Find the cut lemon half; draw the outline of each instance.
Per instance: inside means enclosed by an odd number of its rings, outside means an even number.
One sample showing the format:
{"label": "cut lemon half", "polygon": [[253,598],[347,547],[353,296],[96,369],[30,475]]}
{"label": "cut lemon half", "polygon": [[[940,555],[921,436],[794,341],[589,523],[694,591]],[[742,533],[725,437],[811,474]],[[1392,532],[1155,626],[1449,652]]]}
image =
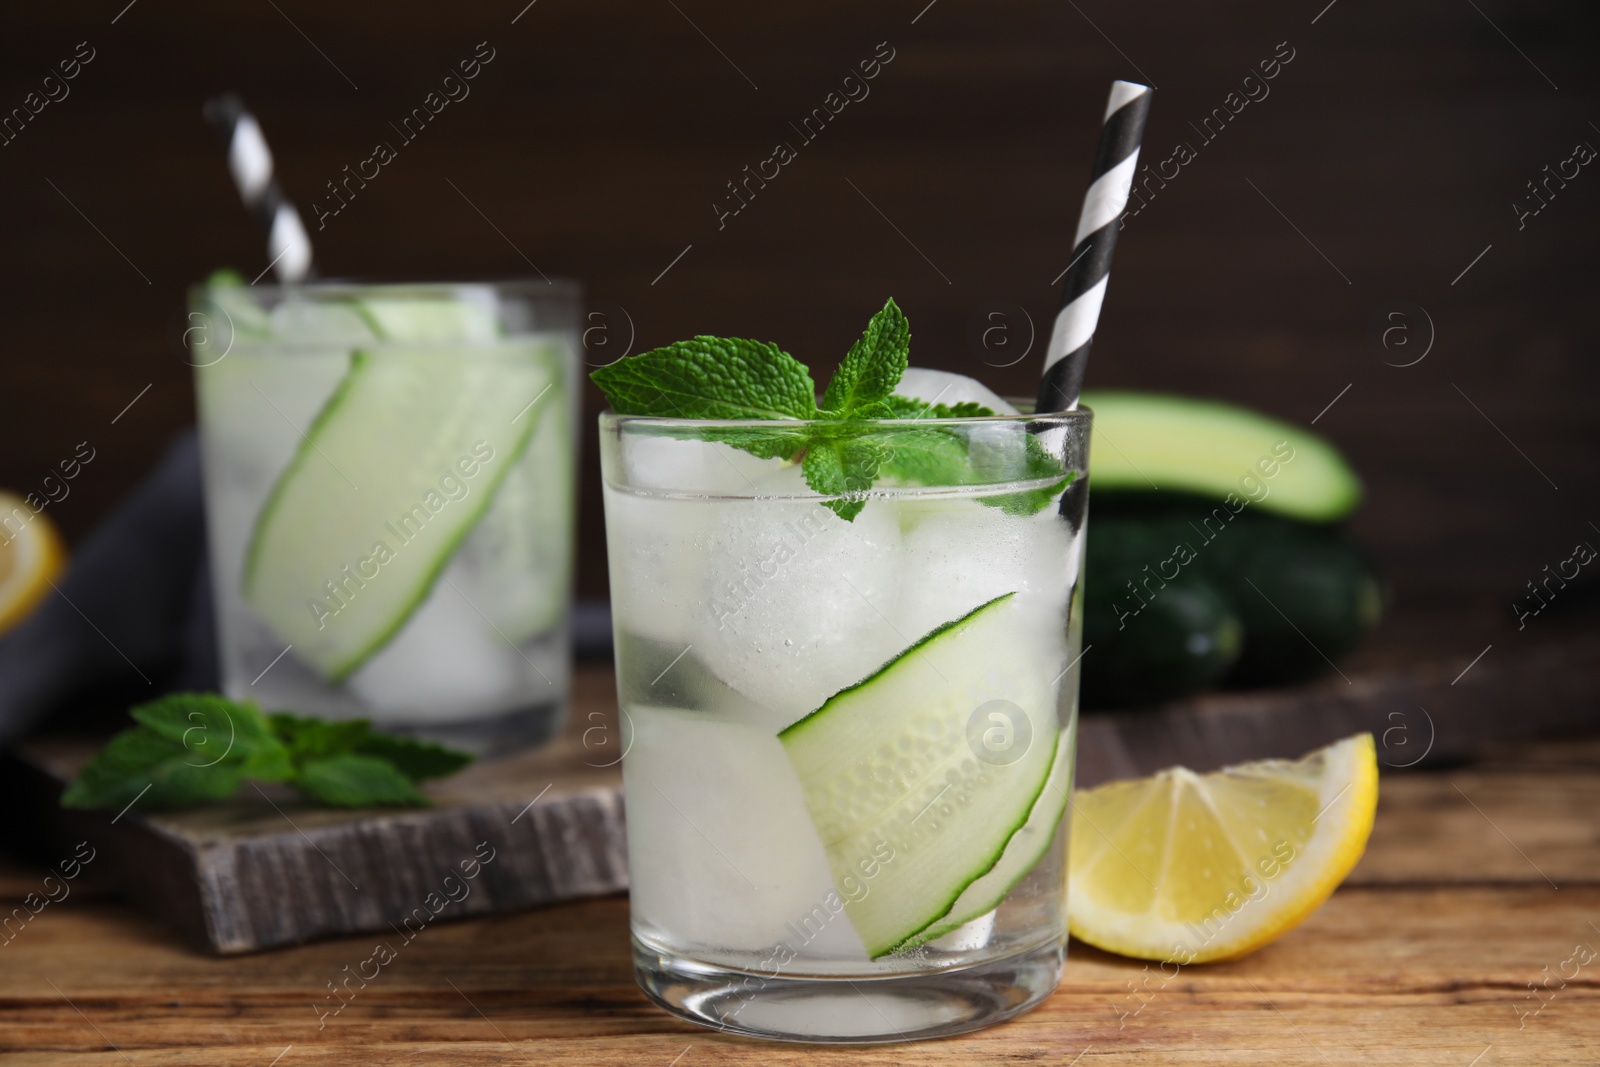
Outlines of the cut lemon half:
{"label": "cut lemon half", "polygon": [[1179,766],[1142,779],[1114,782],[1075,794],[1069,870],[1069,925],[1072,936],[1102,949],[1127,956],[1185,964],[1238,958],[1271,942],[1302,922],[1331,895],[1360,859],[1373,826],[1378,778],[1373,737],[1364,732],[1318,750],[1298,761],[1270,760],[1241,764],[1202,776]]}
{"label": "cut lemon half", "polygon": [[66,557],[65,547],[52,522],[41,512],[36,512],[22,499],[10,493],[0,492],[0,634],[5,633],[26,618],[51,588],[50,583],[64,568]]}

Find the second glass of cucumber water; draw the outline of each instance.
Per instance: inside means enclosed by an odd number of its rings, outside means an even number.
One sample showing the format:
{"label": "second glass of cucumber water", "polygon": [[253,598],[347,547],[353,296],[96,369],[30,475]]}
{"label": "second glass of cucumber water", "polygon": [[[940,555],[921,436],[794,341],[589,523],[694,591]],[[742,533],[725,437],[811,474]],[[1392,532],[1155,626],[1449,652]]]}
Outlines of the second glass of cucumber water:
{"label": "second glass of cucumber water", "polygon": [[485,755],[535,744],[556,733],[565,711],[569,669],[567,622],[573,555],[579,292],[573,283],[248,285],[220,274],[192,291],[185,347],[195,371],[218,644],[224,690],[232,697],[327,719],[369,718],[380,728],[423,736]]}
{"label": "second glass of cucumber water", "polygon": [[[843,423],[709,422],[603,414],[601,453],[620,701],[632,739],[624,762],[636,976],[653,1001],[688,1020],[747,1035],[815,1042],[896,1041],[958,1033],[1009,1018],[1043,1000],[1057,985],[1066,945],[1066,816],[1074,769],[1085,491],[1090,412]],[[798,461],[778,459],[819,433],[849,434],[888,470],[928,472],[914,484],[884,475],[849,499],[823,498],[809,488]]]}

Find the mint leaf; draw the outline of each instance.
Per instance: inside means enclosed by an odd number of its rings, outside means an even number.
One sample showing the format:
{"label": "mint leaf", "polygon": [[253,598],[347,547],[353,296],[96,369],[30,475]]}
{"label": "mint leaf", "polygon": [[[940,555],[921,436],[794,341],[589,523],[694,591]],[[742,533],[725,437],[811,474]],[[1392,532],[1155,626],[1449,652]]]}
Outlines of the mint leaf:
{"label": "mint leaf", "polygon": [[265,717],[253,703],[233,701],[216,694],[177,693],[131,708],[131,717],[192,755],[186,762],[198,768],[224,765],[240,767],[244,775],[263,780],[280,780],[290,775],[288,752],[272,732]]}
{"label": "mint leaf", "polygon": [[982,503],[1016,514],[1030,514],[1047,507],[1072,478],[1018,422],[1011,433],[968,434],[952,427],[919,426],[889,427],[885,421],[993,417],[996,412],[977,402],[933,403],[893,394],[908,365],[910,328],[899,306],[889,298],[846,355],[817,406],[814,384],[806,367],[773,345],[741,339],[701,336],[624,359],[591,373],[618,413],[709,420],[806,420],[805,428],[699,427],[678,432],[733,447],[764,459],[802,460],[805,481],[839,517],[851,522],[863,509],[871,486],[883,475],[905,485],[979,485],[1043,481],[1037,488],[979,498]]}
{"label": "mint leaf", "polygon": [[810,438],[804,431],[794,432],[758,430],[743,428],[734,428],[725,430],[708,428],[695,431],[695,438],[725,444],[764,459],[781,459],[787,461],[792,459],[806,448]]}
{"label": "mint leaf", "polygon": [[875,480],[883,462],[882,450],[866,438],[846,439],[825,439],[813,441],[806,453],[802,470],[808,485],[817,493],[834,498],[822,502],[843,519],[851,522],[865,506],[867,492]]}
{"label": "mint leaf", "polygon": [[88,763],[61,796],[62,807],[81,809],[119,809],[136,802],[150,810],[185,807],[222,799],[232,794],[243,780],[242,760],[207,766],[198,762],[193,751],[148,727],[142,726],[120,732]]}
{"label": "mint leaf", "polygon": [[[845,477],[842,461],[836,445],[826,442],[819,442],[808,449],[803,460],[802,472],[809,487],[814,491],[825,496],[839,496],[845,492]],[[855,514],[859,513],[859,507],[847,516],[835,508],[842,519],[853,520]]]}
{"label": "mint leaf", "polygon": [[303,767],[314,761],[356,754],[376,757],[387,761],[412,781],[449,776],[473,762],[473,756],[435,743],[374,731],[366,719],[331,722],[301,717],[286,713],[276,713],[271,718],[273,728],[289,746],[297,766]]}
{"label": "mint leaf", "polygon": [[133,708],[130,714],[140,725],[118,734],[87,764],[62,796],[63,806],[78,808],[118,808],[136,801],[148,809],[187,807],[229,797],[246,777],[282,781],[293,773],[286,748],[272,734],[256,706],[232,701],[213,694],[177,693]]}
{"label": "mint leaf", "polygon": [[[1074,476],[1018,423],[1014,433],[973,439],[952,428],[911,424],[905,427],[880,427],[870,439],[880,451],[882,473],[902,483],[927,486],[1029,482],[1052,479],[1048,484],[1017,492],[977,498],[981,504],[997,507],[1010,514],[1028,515],[1049,507]],[[959,411],[968,406],[965,402],[948,410]],[[961,414],[935,417],[973,417]]]}
{"label": "mint leaf", "polygon": [[1060,475],[1059,479],[1047,485],[1020,492],[980,498],[980,503],[999,508],[1009,515],[1031,515],[1052,506],[1063,490],[1074,481],[1077,471],[1067,472],[1059,462],[1043,451],[1036,438],[1027,436],[1026,479],[1032,480]]}
{"label": "mint leaf", "polygon": [[592,372],[591,377],[606,394],[614,410],[621,414],[716,420],[779,419],[811,419],[817,415],[816,388],[806,367],[774,345],[738,338],[698,337],[631,356]]}
{"label": "mint leaf", "polygon": [[824,417],[831,419],[861,418],[860,410],[889,397],[908,365],[910,330],[906,319],[892,298],[871,319],[861,338],[852,346],[828,386],[821,405]]}
{"label": "mint leaf", "polygon": [[350,754],[308,761],[293,782],[294,787],[307,798],[324,805],[340,807],[398,806],[427,806],[431,803],[394,764],[377,756]]}
{"label": "mint leaf", "polygon": [[952,405],[931,403],[915,398],[893,395],[883,401],[893,413],[886,417],[911,419],[992,417],[997,414],[994,410],[974,401],[965,401]]}
{"label": "mint leaf", "polygon": [[967,441],[959,435],[940,428],[910,426],[904,429],[897,428],[884,430],[884,472],[902,483],[928,486],[964,484],[975,480],[969,457]]}
{"label": "mint leaf", "polygon": [[285,712],[271,714],[269,721],[271,728],[287,747],[295,766],[299,767],[309,760],[355,753],[360,742],[371,734],[370,722],[364,719],[329,721],[308,718]]}
{"label": "mint leaf", "polygon": [[444,777],[455,773],[474,761],[472,756],[434,743],[390,735],[370,732],[357,744],[356,753],[385,759],[413,781]]}
{"label": "mint leaf", "polygon": [[61,803],[68,808],[121,809],[134,802],[147,809],[190,807],[223,800],[234,794],[245,779],[290,782],[310,799],[340,806],[427,804],[412,782],[453,773],[472,761],[470,756],[434,744],[376,733],[366,720],[328,722],[280,712],[266,717],[253,703],[233,701],[216,694],[178,693],[130,709],[139,725],[115,735],[63,792]]}

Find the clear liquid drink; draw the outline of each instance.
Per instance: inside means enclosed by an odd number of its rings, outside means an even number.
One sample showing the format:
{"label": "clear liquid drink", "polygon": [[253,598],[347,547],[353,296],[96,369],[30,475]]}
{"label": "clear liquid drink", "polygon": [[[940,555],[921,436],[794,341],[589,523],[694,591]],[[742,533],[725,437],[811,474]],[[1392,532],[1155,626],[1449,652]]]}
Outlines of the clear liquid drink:
{"label": "clear liquid drink", "polygon": [[[636,969],[645,992],[673,1013],[730,1031],[808,1041],[891,1041],[961,1032],[1022,1012],[1053,990],[1065,955],[1065,812],[1073,773],[1088,411],[1060,415],[882,422],[861,427],[883,448],[956,448],[967,461],[960,484],[898,485],[879,477],[849,522],[807,487],[798,463],[759,458],[761,436],[793,433],[797,423],[691,423],[683,420],[602,416],[601,450],[620,699],[630,744],[624,759]],[[1057,475],[1028,479],[1040,455],[1058,464]]]}
{"label": "clear liquid drink", "polygon": [[224,690],[264,706],[334,719],[369,718],[382,727],[431,737],[482,753],[536,743],[556,731],[565,707],[568,682],[567,624],[574,526],[574,417],[578,308],[576,287],[563,284],[357,286],[346,284],[250,287],[218,278],[192,292],[186,346],[196,377],[213,587]]}

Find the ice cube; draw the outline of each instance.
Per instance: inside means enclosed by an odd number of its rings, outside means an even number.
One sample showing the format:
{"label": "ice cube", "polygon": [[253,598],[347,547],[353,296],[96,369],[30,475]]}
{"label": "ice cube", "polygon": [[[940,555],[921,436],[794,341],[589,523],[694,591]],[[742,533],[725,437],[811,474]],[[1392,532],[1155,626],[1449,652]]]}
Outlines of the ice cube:
{"label": "ice cube", "polygon": [[720,442],[628,432],[622,439],[622,477],[632,488],[702,497],[722,493],[749,494],[761,480],[770,477],[784,465],[780,459],[763,459]]}
{"label": "ice cube", "polygon": [[[505,712],[508,703],[524,698],[529,704],[554,697],[553,689],[447,580],[452,576],[448,568],[425,602],[413,614],[396,636],[347,680],[347,686],[368,706],[381,710],[377,716],[387,722],[440,722]],[[375,580],[393,577],[381,574]]]}
{"label": "ice cube", "polygon": [[637,707],[630,710],[634,741],[623,764],[627,787],[632,907],[637,922],[704,951],[769,954],[780,943],[813,958],[865,961],[867,956],[835,890],[827,859],[786,752],[772,730],[668,709]]}
{"label": "ice cube", "polygon": [[698,632],[695,623],[705,593],[707,561],[705,539],[714,517],[714,505],[701,501],[645,496],[609,488],[605,489],[605,514],[612,609],[617,629],[682,649],[693,643]]}
{"label": "ice cube", "polygon": [[920,578],[905,584],[895,610],[896,626],[908,633],[919,636],[1001,595],[1024,591],[1029,581],[1016,540],[1015,518],[971,500],[947,499],[904,505],[902,510],[906,525],[900,559],[907,572]]}
{"label": "ice cube", "polygon": [[[494,498],[455,553],[452,580],[509,640],[520,642],[551,631],[566,613],[570,585],[572,468],[570,423],[560,397],[525,414],[537,423],[527,449],[494,492]],[[465,500],[482,491],[468,483]]]}
{"label": "ice cube", "polygon": [[498,303],[494,290],[487,286],[456,286],[447,294],[431,289],[416,291],[380,288],[355,294],[355,302],[365,318],[384,339],[401,342],[487,341],[500,337]]}
{"label": "ice cube", "polygon": [[695,651],[717,676],[767,710],[767,727],[777,730],[813,710],[840,689],[861,680],[923,633],[897,629],[891,620],[900,585],[900,524],[894,502],[871,500],[852,522],[846,522],[814,499],[808,500],[798,471],[790,469],[757,484],[771,499],[719,503],[706,544],[707,569]]}
{"label": "ice cube", "polygon": [[313,300],[292,296],[271,310],[270,316],[273,338],[281,343],[301,343],[332,346],[350,345],[373,341],[375,337],[374,331],[351,303]]}
{"label": "ice cube", "polygon": [[968,952],[980,949],[987,945],[993,933],[997,916],[996,911],[990,911],[952,931],[948,934],[931,942],[930,947],[950,952]]}
{"label": "ice cube", "polygon": [[930,404],[953,405],[964,402],[974,402],[987,407],[999,414],[1017,415],[1017,410],[989,388],[971,377],[947,371],[912,367],[905,371],[894,391],[896,395],[922,400]]}
{"label": "ice cube", "polygon": [[1045,632],[1061,633],[1078,558],[1069,527],[1051,509],[1033,516],[1017,516],[972,500],[956,499],[902,505],[905,534],[900,554],[903,571],[917,579],[904,582],[894,615],[898,629],[919,636],[1003,594],[1016,593],[1018,605]]}

